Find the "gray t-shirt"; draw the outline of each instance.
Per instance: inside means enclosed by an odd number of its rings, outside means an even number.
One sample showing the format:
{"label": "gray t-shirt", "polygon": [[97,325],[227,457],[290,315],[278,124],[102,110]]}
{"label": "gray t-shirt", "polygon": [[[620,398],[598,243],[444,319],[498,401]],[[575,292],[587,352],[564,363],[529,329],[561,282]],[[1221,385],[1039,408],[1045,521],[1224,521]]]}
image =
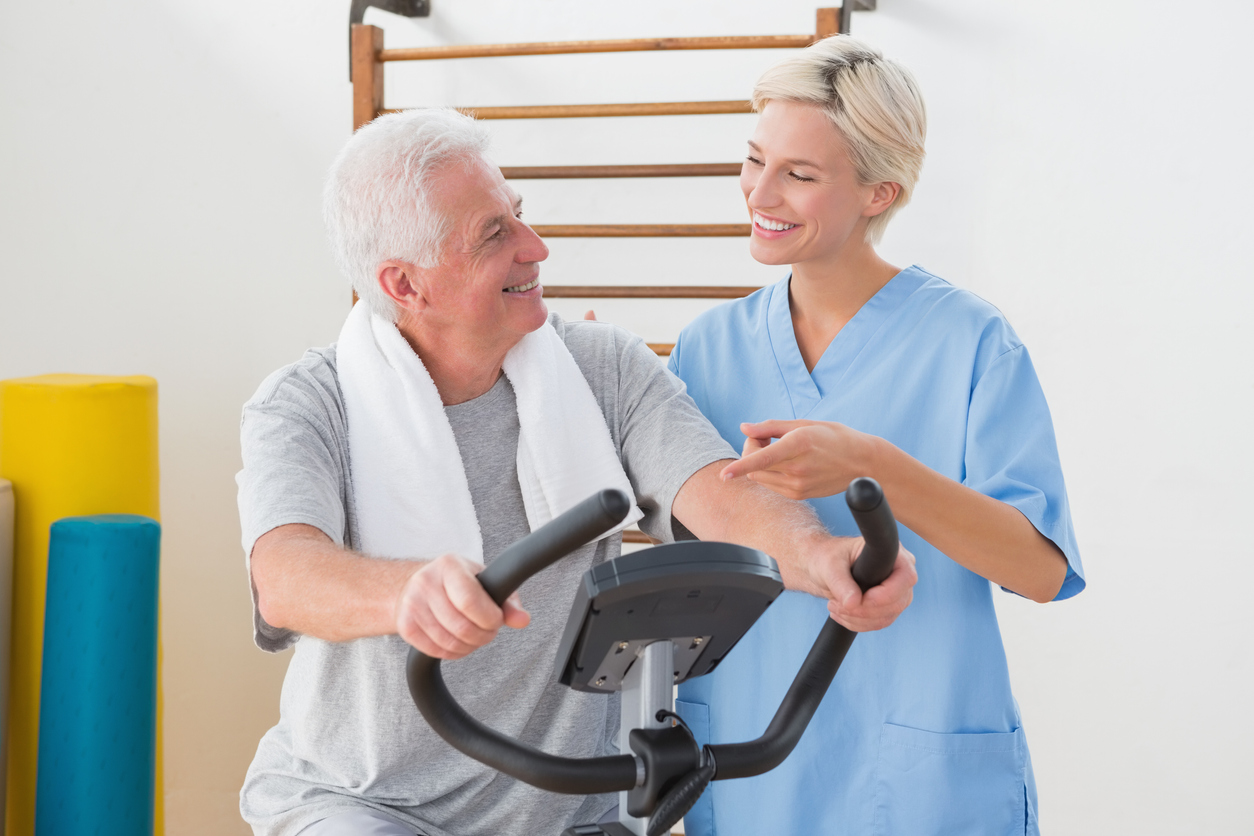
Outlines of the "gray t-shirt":
{"label": "gray t-shirt", "polygon": [[[498,773],[453,750],[425,725],[408,695],[403,672],[408,646],[396,635],[333,644],[272,627],[259,616],[253,591],[255,639],[264,650],[297,646],[283,686],[280,722],[263,737],[241,793],[241,812],[257,833],[288,836],[327,816],[361,807],[380,810],[412,825],[425,836],[558,833],[565,826],[596,820],[615,803],[613,796],[563,796],[542,791]],[[299,362],[270,375],[244,409],[239,500],[245,555],[262,534],[282,524],[302,523],[319,528],[338,544],[355,548],[356,524],[344,409],[332,348],[309,350]],[[580,549],[524,584],[519,593],[533,620],[523,631],[504,629],[491,644],[443,668],[450,690],[472,714],[498,730],[545,751],[572,757],[594,757],[616,751],[618,699],[572,691],[553,679],[556,650],[581,575],[592,565],[618,556],[621,540],[617,535]],[[640,526],[657,540],[673,540],[671,502],[690,474],[711,462],[735,456],[669,372],[640,339],[604,322],[564,322],[555,315],[549,317],[591,387],[644,516]],[[528,532],[515,465],[519,427],[513,390],[505,377],[476,400],[446,408],[458,444],[483,536],[485,562]]]}

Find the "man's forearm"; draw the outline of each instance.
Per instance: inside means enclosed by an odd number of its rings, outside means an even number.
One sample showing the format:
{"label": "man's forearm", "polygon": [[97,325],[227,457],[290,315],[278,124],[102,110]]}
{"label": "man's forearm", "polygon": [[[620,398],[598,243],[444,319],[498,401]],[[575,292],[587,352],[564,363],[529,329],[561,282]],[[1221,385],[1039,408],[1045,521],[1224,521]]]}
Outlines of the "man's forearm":
{"label": "man's forearm", "polygon": [[826,598],[826,590],[810,573],[813,556],[822,545],[831,541],[830,535],[813,510],[807,504],[782,497],[768,489],[744,479],[722,481],[718,474],[728,460],[723,460],[706,466],[691,476],[678,493],[673,503],[673,515],[698,538],[733,542],[761,550],[777,560],[786,588]]}
{"label": "man's forearm", "polygon": [[336,546],[324,533],[312,526],[293,524],[276,528],[259,538],[253,549],[251,561],[253,581],[258,591],[258,608],[268,624],[327,641],[346,641],[359,638],[397,633],[397,601],[407,580],[425,561],[372,559]]}

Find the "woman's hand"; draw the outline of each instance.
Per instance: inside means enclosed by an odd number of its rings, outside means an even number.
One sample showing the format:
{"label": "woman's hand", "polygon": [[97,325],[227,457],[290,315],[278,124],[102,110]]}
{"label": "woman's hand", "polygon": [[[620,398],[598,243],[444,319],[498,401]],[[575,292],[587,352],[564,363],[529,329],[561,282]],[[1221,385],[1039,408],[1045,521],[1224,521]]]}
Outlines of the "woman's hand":
{"label": "woman's hand", "polygon": [[838,494],[846,490],[852,479],[869,475],[869,463],[876,438],[833,422],[767,420],[756,424],[742,423],[741,430],[747,437],[741,459],[726,466],[719,474],[723,480],[744,476],[790,499],[806,499]]}
{"label": "woman's hand", "polygon": [[[943,554],[973,572],[1005,588],[1038,602],[1054,600],[1067,575],[1067,561],[1056,545],[1039,532],[1019,510],[938,473],[885,440],[834,422],[773,420],[740,426],[747,437],[742,458],[725,466],[719,476],[725,481],[742,476],[792,500],[838,495],[858,476],[876,478],[888,497],[898,523],[917,534]],[[833,609],[834,618],[856,621],[859,615]],[[824,597],[843,601],[838,593]]]}

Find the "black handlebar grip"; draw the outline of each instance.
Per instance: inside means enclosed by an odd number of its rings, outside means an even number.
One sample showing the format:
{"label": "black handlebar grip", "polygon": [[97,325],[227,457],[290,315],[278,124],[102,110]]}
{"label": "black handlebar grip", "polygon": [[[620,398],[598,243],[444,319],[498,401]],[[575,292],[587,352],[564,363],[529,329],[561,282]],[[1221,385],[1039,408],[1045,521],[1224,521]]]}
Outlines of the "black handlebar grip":
{"label": "black handlebar grip", "polygon": [[623,521],[632,507],[630,498],[621,490],[606,489],[589,497],[513,544],[496,557],[478,576],[481,584],[498,606],[527,579],[581,546],[600,536]]}
{"label": "black handlebar grip", "polygon": [[[636,769],[634,757],[623,755],[586,759],[567,758],[548,754],[494,731],[469,715],[454,699],[443,680],[439,660],[410,647],[406,667],[407,684],[416,706],[433,730],[454,748],[510,776],[550,791],[585,795],[628,790],[635,785]],[[620,490],[606,489],[588,498],[510,546],[476,577],[498,606],[528,578],[622,522],[632,507],[630,498]]]}
{"label": "black handlebar grip", "polygon": [[892,572],[899,548],[899,541],[897,525],[879,484],[873,478],[861,477],[851,482],[846,493],[846,500],[865,542],[864,548],[852,567],[852,575],[863,591],[867,590],[884,582]]}
{"label": "black handlebar grip", "polygon": [[[775,768],[792,752],[818,708],[857,634],[828,618],[765,733],[756,740],[735,744],[711,744],[709,748],[717,765],[715,780],[737,779],[758,775]],[[866,543],[852,570],[853,577],[864,591],[883,582],[892,573],[899,546],[897,526],[880,486],[874,479],[856,478],[847,489],[846,500]]]}

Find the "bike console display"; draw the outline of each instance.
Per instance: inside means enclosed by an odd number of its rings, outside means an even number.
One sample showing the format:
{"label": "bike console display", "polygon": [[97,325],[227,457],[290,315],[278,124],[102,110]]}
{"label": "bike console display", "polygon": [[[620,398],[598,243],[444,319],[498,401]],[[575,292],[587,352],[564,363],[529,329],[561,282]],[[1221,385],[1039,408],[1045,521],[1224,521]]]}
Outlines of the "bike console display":
{"label": "bike console display", "polygon": [[673,683],[710,673],[784,589],[775,561],[759,551],[731,544],[687,541],[635,552],[597,566],[586,572],[575,599],[557,657],[557,680],[575,690],[608,693],[622,689],[624,678],[645,647],[659,641],[670,641],[673,646]]}

